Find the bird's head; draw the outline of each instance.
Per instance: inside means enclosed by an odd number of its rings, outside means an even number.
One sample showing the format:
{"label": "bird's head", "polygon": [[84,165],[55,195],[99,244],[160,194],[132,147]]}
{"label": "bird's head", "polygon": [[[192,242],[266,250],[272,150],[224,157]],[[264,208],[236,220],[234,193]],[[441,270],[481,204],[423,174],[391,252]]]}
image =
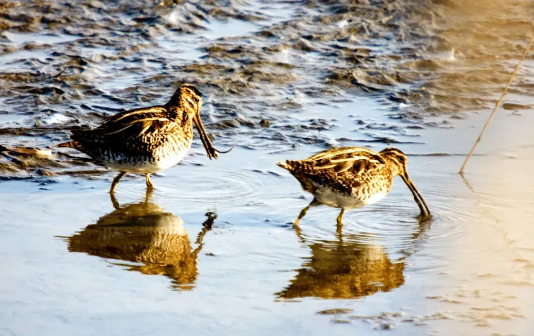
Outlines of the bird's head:
{"label": "bird's head", "polygon": [[392,147],[388,147],[380,152],[380,154],[383,158],[389,162],[389,166],[393,175],[396,176],[406,174],[406,166],[408,158],[402,151],[396,148]]}
{"label": "bird's head", "polygon": [[401,150],[392,147],[388,147],[380,152],[380,154],[389,164],[393,176],[401,176],[401,177],[412,193],[416,202],[420,209],[421,213],[421,217],[425,218],[430,217],[430,211],[425,201],[413,182],[409,176],[407,172],[407,163],[408,159],[406,155]]}
{"label": "bird's head", "polygon": [[180,108],[183,112],[187,114],[189,120],[192,120],[195,124],[202,142],[210,159],[214,158],[217,159],[217,152],[205,130],[200,115],[200,111],[202,103],[202,99],[200,91],[192,84],[182,84],[177,90],[166,105],[167,108],[172,107]]}

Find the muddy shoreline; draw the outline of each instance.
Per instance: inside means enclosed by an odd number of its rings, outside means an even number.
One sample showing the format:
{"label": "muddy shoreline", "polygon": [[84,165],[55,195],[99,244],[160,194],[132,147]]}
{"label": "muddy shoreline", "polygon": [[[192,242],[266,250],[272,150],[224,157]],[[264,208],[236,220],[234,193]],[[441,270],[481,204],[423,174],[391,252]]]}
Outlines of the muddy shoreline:
{"label": "muddy shoreline", "polygon": [[[105,117],[122,110],[164,103],[179,82],[192,82],[206,97],[203,112],[208,130],[221,146],[234,144],[256,150],[268,147],[285,150],[311,143],[326,147],[336,144],[320,135],[339,126],[334,120],[320,117],[303,122],[294,118],[304,111],[320,105],[335,106],[356,96],[374,98],[383,105],[392,121],[377,125],[358,119],[354,130],[362,135],[347,138],[347,143],[370,136],[377,143],[404,143],[403,135],[418,135],[418,129],[429,127],[454,127],[454,121],[468,117],[470,112],[490,108],[530,35],[533,8],[523,1],[508,2],[494,1],[484,6],[453,1],[371,1],[334,3],[326,1],[282,2],[238,2],[227,4],[214,0],[197,4],[162,1],[149,5],[144,1],[121,1],[111,6],[97,1],[65,2],[32,2],[27,7],[11,1],[3,3],[0,15],[2,57],[0,61],[1,143],[9,148],[21,146],[47,148],[67,139],[69,128],[85,125],[95,126]],[[531,96],[531,67],[524,67],[510,91],[520,96]],[[33,170],[14,164],[4,155],[0,160],[3,179],[34,174]],[[508,108],[518,113],[531,107],[518,100],[508,102]],[[497,16],[502,6],[507,8],[506,15]],[[39,168],[54,168],[43,161]],[[431,117],[440,117],[438,122],[427,120]],[[397,119],[405,123],[392,125]]]}

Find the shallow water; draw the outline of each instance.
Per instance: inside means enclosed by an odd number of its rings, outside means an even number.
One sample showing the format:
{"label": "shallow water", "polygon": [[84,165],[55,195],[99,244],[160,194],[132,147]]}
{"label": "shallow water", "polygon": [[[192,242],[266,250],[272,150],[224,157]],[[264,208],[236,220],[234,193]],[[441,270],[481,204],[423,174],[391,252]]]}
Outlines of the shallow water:
{"label": "shallow water", "polygon": [[[24,9],[11,2],[1,3],[0,20],[8,26],[2,35],[0,139],[2,146],[52,147],[51,156],[31,157],[4,151],[0,184],[1,224],[0,335],[91,335],[202,334],[297,334],[504,335],[529,335],[532,327],[534,271],[533,182],[529,175],[534,166],[531,136],[534,68],[529,55],[511,90],[462,177],[456,174],[532,31],[532,8],[527,1],[495,2],[482,8],[453,1],[277,2],[206,1],[199,5],[153,6],[143,1],[120,1],[113,6],[97,1],[80,1],[76,7],[60,2],[33,3]],[[113,173],[58,153],[53,144],[67,139],[68,128],[81,124],[96,125],[102,118],[121,109],[164,103],[178,80],[193,81],[205,95],[204,121],[218,148],[238,144],[234,150],[215,161],[208,160],[199,141],[183,163],[154,176],[155,192],[147,200],[143,178],[132,176],[120,181],[114,201],[107,192]],[[375,205],[345,213],[343,232],[336,232],[337,209],[311,207],[296,232],[291,224],[311,199],[288,173],[274,165],[279,160],[304,158],[327,147],[360,145],[379,150],[392,144],[409,154],[409,172],[433,212],[433,220],[421,223],[415,218],[418,210],[408,189],[398,180],[389,196]],[[23,16],[28,13],[41,18],[37,23]],[[269,120],[269,127],[260,127],[260,120]]]}

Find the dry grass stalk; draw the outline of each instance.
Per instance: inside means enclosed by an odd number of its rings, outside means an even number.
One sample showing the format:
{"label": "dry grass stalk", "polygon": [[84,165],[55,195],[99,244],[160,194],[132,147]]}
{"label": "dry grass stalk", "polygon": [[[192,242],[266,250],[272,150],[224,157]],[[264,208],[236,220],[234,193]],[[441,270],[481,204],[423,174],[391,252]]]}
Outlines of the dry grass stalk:
{"label": "dry grass stalk", "polygon": [[522,56],[510,78],[510,79],[505,89],[500,98],[496,103],[495,107],[483,128],[479,136],[468,155],[461,168],[459,172],[460,174],[464,172],[463,171],[469,159],[472,155],[476,147],[480,141],[483,134],[491,121],[499,106],[503,99],[507,93],[509,88],[519,69],[530,48],[534,41],[534,33],[531,39],[526,48]]}

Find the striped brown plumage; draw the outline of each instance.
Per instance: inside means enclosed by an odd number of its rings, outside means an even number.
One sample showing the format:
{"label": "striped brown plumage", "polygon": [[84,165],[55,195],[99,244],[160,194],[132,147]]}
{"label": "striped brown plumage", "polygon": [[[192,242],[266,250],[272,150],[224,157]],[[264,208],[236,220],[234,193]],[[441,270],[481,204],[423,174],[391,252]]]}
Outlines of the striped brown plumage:
{"label": "striped brown plumage", "polygon": [[70,147],[78,150],[92,157],[96,162],[121,172],[113,181],[110,192],[112,193],[120,179],[128,172],[145,174],[147,186],[152,189],[153,185],[150,180],[150,174],[170,167],[181,161],[191,146],[193,137],[193,122],[197,127],[200,137],[210,159],[217,158],[217,152],[206,133],[201,121],[199,113],[202,102],[201,94],[193,85],[183,84],[176,91],[167,104],[121,112],[107,119],[96,129],[73,130],[71,136],[72,141],[57,145],[61,147]]}
{"label": "striped brown plumage", "polygon": [[352,209],[375,203],[387,195],[391,189],[394,177],[400,175],[414,195],[414,198],[420,209],[422,217],[428,217],[430,212],[425,202],[408,175],[406,169],[407,157],[403,152],[395,148],[390,147],[378,152],[362,147],[343,147],[329,149],[302,160],[290,160],[278,163],[279,166],[289,171],[301,184],[304,190],[314,194],[314,200],[301,213],[295,223],[295,226],[306,213],[310,206],[322,204],[343,209],[337,219],[340,226],[345,209]]}

